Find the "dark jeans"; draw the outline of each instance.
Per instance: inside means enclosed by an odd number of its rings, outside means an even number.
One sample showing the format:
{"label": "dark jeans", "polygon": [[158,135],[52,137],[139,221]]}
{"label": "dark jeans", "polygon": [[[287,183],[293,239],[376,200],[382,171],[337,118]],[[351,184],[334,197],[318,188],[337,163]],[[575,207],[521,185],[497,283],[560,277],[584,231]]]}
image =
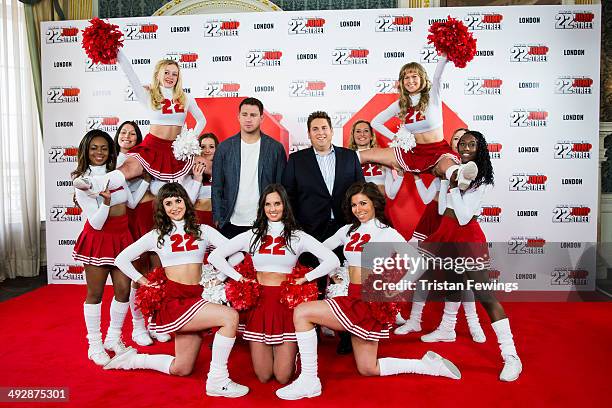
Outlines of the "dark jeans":
{"label": "dark jeans", "polygon": [[220,229],[221,234],[225,236],[226,238],[231,239],[236,236],[251,229],[251,226],[240,226],[234,225],[229,222],[224,225]]}

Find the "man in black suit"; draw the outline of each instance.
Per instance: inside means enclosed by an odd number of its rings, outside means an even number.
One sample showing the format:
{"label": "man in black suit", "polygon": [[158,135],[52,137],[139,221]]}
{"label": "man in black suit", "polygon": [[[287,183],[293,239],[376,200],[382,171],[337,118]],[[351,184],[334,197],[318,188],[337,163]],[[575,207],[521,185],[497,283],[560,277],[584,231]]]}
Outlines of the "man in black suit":
{"label": "man in black suit", "polygon": [[[365,181],[359,160],[355,152],[345,148],[332,145],[333,130],[330,117],[324,112],[318,111],[310,114],[307,121],[308,133],[312,147],[291,154],[282,177],[282,183],[285,187],[290,198],[294,213],[303,230],[322,242],[331,236],[342,226],[348,223],[342,210],[342,204],[348,187],[356,181]],[[337,351],[341,354],[349,353],[351,349],[350,336],[344,331]],[[312,258],[304,259],[304,263],[311,264],[317,260]],[[322,279],[318,288],[324,289],[326,282]]]}

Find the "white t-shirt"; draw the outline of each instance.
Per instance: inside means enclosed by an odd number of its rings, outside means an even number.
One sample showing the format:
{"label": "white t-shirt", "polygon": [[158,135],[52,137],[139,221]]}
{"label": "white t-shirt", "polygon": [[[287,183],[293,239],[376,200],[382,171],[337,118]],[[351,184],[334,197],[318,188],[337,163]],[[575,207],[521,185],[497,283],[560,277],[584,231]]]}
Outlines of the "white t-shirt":
{"label": "white t-shirt", "polygon": [[241,153],[240,173],[238,193],[233,213],[230,218],[230,222],[234,225],[241,226],[251,226],[256,219],[257,211],[257,203],[260,195],[258,181],[258,167],[261,139],[261,137],[256,143],[249,144],[241,140]]}

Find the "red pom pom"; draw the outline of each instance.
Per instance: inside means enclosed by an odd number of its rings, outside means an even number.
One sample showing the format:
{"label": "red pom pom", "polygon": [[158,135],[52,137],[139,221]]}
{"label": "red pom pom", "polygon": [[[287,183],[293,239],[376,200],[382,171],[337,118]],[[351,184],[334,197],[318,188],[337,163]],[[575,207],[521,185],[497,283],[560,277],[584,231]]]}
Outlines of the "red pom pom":
{"label": "red pom pom", "polygon": [[371,314],[376,320],[382,324],[390,324],[395,322],[395,318],[400,309],[400,304],[396,302],[367,302],[368,306],[370,309]]}
{"label": "red pom pom", "polygon": [[123,46],[122,32],[118,30],[119,26],[108,23],[96,17],[89,21],[92,24],[83,30],[82,46],[90,59],[95,63],[110,64],[116,61],[118,49]]}
{"label": "red pom pom", "polygon": [[301,303],[317,300],[318,296],[318,288],[315,282],[306,282],[300,285],[295,283],[296,280],[305,276],[305,274],[312,270],[312,268],[306,267],[298,263],[293,269],[287,280],[281,283],[281,289],[280,302],[288,307],[288,308],[293,309]]}
{"label": "red pom pom", "polygon": [[247,279],[251,279],[256,280],[257,276],[253,263],[251,255],[247,253],[243,261],[239,264],[235,266],[235,270]]}
{"label": "red pom pom", "polygon": [[152,286],[141,286],[137,291],[135,301],[135,305],[147,319],[160,309],[162,300],[165,296],[165,284],[167,280],[164,268],[158,267],[153,270],[147,277],[147,278]]}
{"label": "red pom pom", "polygon": [[257,276],[253,264],[251,254],[246,254],[244,260],[239,264],[235,266],[236,271],[240,273],[245,278],[250,280],[244,281],[239,281],[229,280],[225,285],[226,298],[234,309],[241,311],[249,309],[256,305],[260,294],[260,285],[256,280]]}
{"label": "red pom pom", "polygon": [[464,68],[468,62],[472,60],[476,53],[476,40],[471,32],[469,32],[467,26],[460,21],[449,16],[446,22],[437,22],[432,24],[429,30],[428,43],[432,43],[439,54],[446,53],[449,60],[455,63],[455,67]]}

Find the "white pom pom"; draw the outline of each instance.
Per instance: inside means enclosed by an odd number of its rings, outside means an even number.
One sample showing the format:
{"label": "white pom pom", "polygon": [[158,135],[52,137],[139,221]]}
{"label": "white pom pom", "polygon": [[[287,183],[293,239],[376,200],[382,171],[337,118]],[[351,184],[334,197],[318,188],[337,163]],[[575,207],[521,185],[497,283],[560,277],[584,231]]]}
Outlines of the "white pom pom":
{"label": "white pom pom", "polygon": [[201,148],[197,139],[197,135],[195,133],[192,129],[188,129],[177,136],[176,140],[172,143],[173,152],[176,159],[181,161],[185,161],[196,155],[199,155],[201,152]]}
{"label": "white pom pom", "polygon": [[391,147],[398,147],[407,153],[413,149],[416,145],[416,141],[414,135],[407,130],[404,126],[400,126],[400,127],[393,140],[389,145]]}
{"label": "white pom pom", "polygon": [[221,282],[221,283],[213,286],[205,287],[202,293],[202,298],[212,303],[221,304],[227,304],[228,302],[226,298],[225,291],[225,284]]}
{"label": "white pom pom", "polygon": [[342,266],[338,267],[330,276],[336,280],[340,280],[340,282],[331,284],[327,286],[326,291],[326,297],[331,299],[331,298],[339,296],[347,296],[348,294],[349,277],[348,268],[348,264],[346,261]]}

